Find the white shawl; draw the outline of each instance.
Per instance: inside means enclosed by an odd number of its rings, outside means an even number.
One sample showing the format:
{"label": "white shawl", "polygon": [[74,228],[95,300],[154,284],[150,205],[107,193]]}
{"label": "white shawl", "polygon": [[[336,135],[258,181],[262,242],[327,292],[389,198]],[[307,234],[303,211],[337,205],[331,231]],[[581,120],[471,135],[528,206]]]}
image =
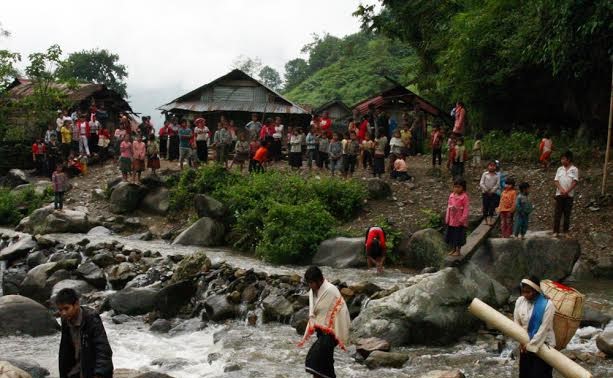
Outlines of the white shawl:
{"label": "white shawl", "polygon": [[318,296],[315,297],[312,290],[309,291],[309,319],[303,339],[298,345],[302,346],[316,330],[320,330],[326,334],[333,336],[341,349],[345,350],[345,345],[348,343],[350,326],[351,322],[348,309],[344,300],[338,289],[325,279],[318,291]]}

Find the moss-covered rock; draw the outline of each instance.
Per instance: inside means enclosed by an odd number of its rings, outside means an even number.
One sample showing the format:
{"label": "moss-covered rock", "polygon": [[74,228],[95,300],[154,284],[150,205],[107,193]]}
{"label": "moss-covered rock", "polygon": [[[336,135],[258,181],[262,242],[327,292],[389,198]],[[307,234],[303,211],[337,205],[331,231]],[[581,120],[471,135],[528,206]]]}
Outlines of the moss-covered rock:
{"label": "moss-covered rock", "polygon": [[201,272],[205,272],[209,270],[211,266],[211,261],[203,251],[199,251],[186,257],[181,260],[176,269],[173,276],[173,281],[177,282],[192,278],[196,275]]}

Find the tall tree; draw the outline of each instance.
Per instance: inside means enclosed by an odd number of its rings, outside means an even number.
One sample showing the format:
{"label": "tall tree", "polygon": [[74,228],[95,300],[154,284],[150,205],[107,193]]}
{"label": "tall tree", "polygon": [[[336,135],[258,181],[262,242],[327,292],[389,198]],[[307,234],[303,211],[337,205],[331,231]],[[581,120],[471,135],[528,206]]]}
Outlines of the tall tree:
{"label": "tall tree", "polygon": [[125,79],[129,76],[125,65],[119,63],[119,55],[112,53],[105,49],[94,49],[92,50],[84,50],[77,52],[71,53],[66,60],[62,61],[58,71],[58,76],[64,80],[74,79],[78,81],[91,82],[105,85],[109,88],[116,91],[123,97],[127,97],[127,86]]}
{"label": "tall tree", "polygon": [[[0,49],[0,92],[9,84],[10,84],[19,73],[15,65],[21,60],[21,54],[4,49]],[[10,32],[2,27],[2,25],[0,22],[0,38],[6,37],[10,37]]]}
{"label": "tall tree", "polygon": [[238,55],[233,62],[233,67],[241,70],[251,76],[256,76],[260,71],[262,67],[262,63],[259,57],[252,58],[244,55]]}
{"label": "tall tree", "polygon": [[277,90],[281,87],[282,82],[281,77],[278,71],[273,68],[269,66],[264,66],[259,73],[259,77],[262,82],[272,89]]}
{"label": "tall tree", "polygon": [[309,76],[308,68],[308,64],[305,59],[300,58],[296,58],[289,61],[284,65],[285,71],[285,83],[284,90],[288,91],[292,89],[302,82]]}

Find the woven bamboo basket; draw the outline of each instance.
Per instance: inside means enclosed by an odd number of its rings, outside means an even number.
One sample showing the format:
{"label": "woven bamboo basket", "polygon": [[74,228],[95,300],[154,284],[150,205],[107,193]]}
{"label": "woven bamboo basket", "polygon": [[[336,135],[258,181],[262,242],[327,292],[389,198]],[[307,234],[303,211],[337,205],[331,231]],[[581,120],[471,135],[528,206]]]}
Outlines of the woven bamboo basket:
{"label": "woven bamboo basket", "polygon": [[583,311],[585,296],[575,289],[550,280],[543,280],[540,285],[544,295],[552,301],[556,309],[553,326],[556,339],[556,349],[560,350],[565,348],[574,335],[580,324],[583,315]]}

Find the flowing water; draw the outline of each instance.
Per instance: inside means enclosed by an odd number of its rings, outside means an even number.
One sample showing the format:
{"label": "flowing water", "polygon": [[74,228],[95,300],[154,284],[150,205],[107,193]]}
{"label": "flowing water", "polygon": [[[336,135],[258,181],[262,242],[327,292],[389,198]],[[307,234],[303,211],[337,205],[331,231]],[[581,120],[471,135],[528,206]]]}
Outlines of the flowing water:
{"label": "flowing water", "polygon": [[[279,324],[262,324],[252,327],[238,320],[221,325],[212,325],[202,329],[197,318],[182,322],[167,335],[152,334],[140,317],[119,325],[112,322],[108,312],[102,316],[114,353],[113,360],[116,368],[162,371],[178,378],[217,377],[307,377],[303,369],[307,348],[300,349],[295,346],[300,337],[291,326]],[[403,369],[378,369],[375,374],[380,377],[418,377],[429,370],[461,369],[468,377],[517,378],[517,363],[509,357],[514,346],[511,342],[500,353],[494,336],[482,335],[473,343],[462,343],[447,347],[416,347],[399,349],[412,357]],[[51,377],[57,377],[57,354],[59,343],[59,334],[36,338],[21,336],[0,338],[0,358],[20,358],[34,360],[51,371]],[[173,246],[157,241],[147,242],[115,236],[98,236],[71,234],[50,235],[64,243],[75,243],[86,237],[92,242],[117,240],[127,247],[143,250],[159,251],[163,254],[189,254],[197,248]],[[368,280],[384,288],[403,284],[409,276],[399,271],[391,270],[382,275],[355,269],[324,269],[324,275],[350,283]],[[304,267],[283,266],[274,268],[252,258],[221,249],[207,249],[207,253],[213,261],[225,261],[235,266],[280,274],[303,273]],[[606,313],[613,312],[613,281],[597,281],[573,285],[587,295],[589,301]],[[352,356],[354,351],[351,347],[348,353],[337,351],[335,356],[338,377],[371,377],[374,373],[355,361]],[[584,364],[597,378],[613,377],[613,361],[599,359],[595,362]],[[593,353],[597,351],[594,338],[584,339],[575,336],[567,348],[572,351]]]}

